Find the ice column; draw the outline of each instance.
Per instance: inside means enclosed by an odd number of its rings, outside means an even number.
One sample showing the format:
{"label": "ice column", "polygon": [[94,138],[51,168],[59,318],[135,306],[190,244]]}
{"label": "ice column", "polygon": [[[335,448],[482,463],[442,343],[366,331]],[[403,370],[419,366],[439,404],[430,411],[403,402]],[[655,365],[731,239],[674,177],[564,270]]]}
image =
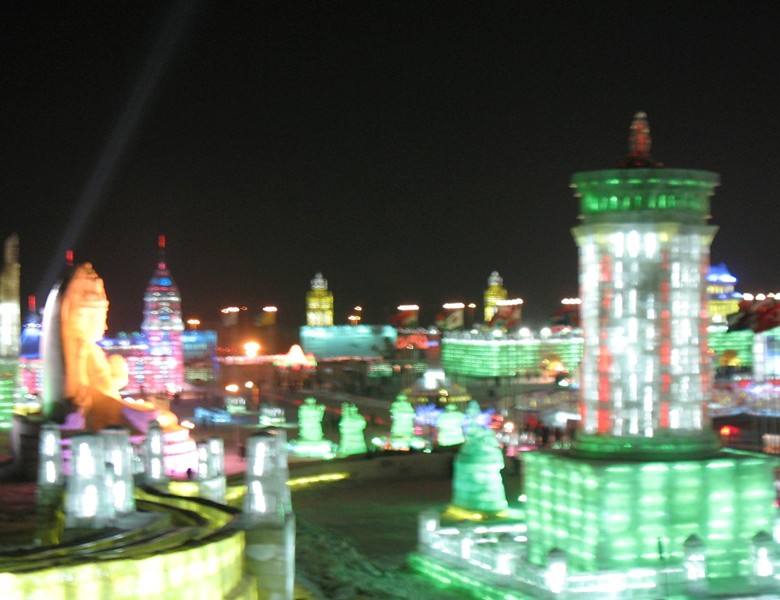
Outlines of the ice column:
{"label": "ice column", "polygon": [[49,486],[60,488],[63,484],[63,479],[61,449],[60,445],[61,441],[59,426],[52,423],[46,423],[41,428],[39,440],[39,452],[38,475],[37,479],[39,494],[42,488]]}
{"label": "ice column", "polygon": [[113,483],[113,473],[106,470],[104,447],[102,438],[98,435],[85,434],[72,437],[72,475],[68,478],[65,508],[65,525],[69,528],[102,528],[116,515],[110,487]]}
{"label": "ice column", "polygon": [[262,522],[282,523],[286,515],[291,512],[291,503],[289,489],[287,485],[288,471],[286,449],[286,437],[283,429],[265,429],[247,438],[247,466],[246,477],[247,491],[244,504],[244,511],[251,519]]}
{"label": "ice column", "polygon": [[103,429],[99,434],[103,441],[105,455],[105,459],[113,474],[113,485],[112,496],[114,508],[118,514],[128,514],[135,510],[133,474],[133,450],[130,442],[128,429],[120,427],[109,427]]}
{"label": "ice column", "polygon": [[216,502],[224,503],[225,499],[226,489],[224,442],[221,438],[211,437],[207,441],[198,443],[198,484],[200,496]]}
{"label": "ice column", "polygon": [[166,484],[168,479],[164,471],[163,450],[163,433],[158,421],[152,421],[143,444],[144,474],[143,480],[147,485]]}
{"label": "ice column", "polygon": [[267,428],[247,438],[247,469],[246,473],[247,493],[245,499],[243,521],[246,531],[246,569],[254,576],[259,598],[276,599],[291,598],[293,593],[295,565],[295,520],[291,505],[289,489],[287,485],[288,471],[285,433],[282,429]]}

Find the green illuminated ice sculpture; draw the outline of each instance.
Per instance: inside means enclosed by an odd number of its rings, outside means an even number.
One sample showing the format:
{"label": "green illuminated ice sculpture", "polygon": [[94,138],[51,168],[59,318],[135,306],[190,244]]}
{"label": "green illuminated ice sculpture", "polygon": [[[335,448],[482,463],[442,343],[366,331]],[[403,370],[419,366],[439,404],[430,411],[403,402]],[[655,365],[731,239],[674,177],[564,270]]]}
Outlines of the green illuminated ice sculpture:
{"label": "green illuminated ice sculpture", "polygon": [[408,400],[406,395],[400,394],[391,405],[390,411],[392,418],[391,433],[391,437],[396,438],[411,438],[414,434],[414,422],[415,412],[413,406]]}
{"label": "green illuminated ice sculpture", "polygon": [[335,454],[334,450],[335,444],[324,437],[322,422],[326,406],[318,404],[315,398],[311,397],[305,399],[298,411],[298,423],[299,427],[298,438],[291,440],[288,444],[288,450],[292,455],[316,458],[332,458]]}
{"label": "green illuminated ice sculpture", "polygon": [[508,504],[501,474],[504,464],[504,459],[495,434],[491,429],[482,426],[475,420],[480,411],[477,403],[472,400],[466,412],[471,418],[464,442],[454,460],[453,491],[453,506],[467,511],[496,515],[507,509]]}
{"label": "green illuminated ice sculpture", "polygon": [[309,397],[304,400],[304,404],[299,409],[298,415],[299,429],[299,436],[301,440],[309,442],[317,442],[323,440],[324,436],[322,426],[322,421],[325,409],[324,405],[319,405],[314,397]]}
{"label": "green illuminated ice sculpture", "polygon": [[439,417],[437,421],[438,434],[437,439],[438,446],[453,446],[464,442],[463,428],[464,414],[459,411],[456,405],[452,404],[448,404],[443,412]]}
{"label": "green illuminated ice sculpture", "polygon": [[339,424],[340,436],[339,454],[344,456],[358,454],[363,454],[367,452],[367,448],[364,435],[364,431],[366,427],[366,418],[360,415],[356,406],[348,403],[342,403],[342,416]]}

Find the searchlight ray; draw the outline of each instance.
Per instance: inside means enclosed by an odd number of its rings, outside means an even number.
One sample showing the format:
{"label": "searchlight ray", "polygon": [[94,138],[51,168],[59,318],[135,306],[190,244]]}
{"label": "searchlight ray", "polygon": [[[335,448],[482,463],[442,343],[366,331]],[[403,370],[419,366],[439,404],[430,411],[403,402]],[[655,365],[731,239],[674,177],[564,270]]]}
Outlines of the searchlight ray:
{"label": "searchlight ray", "polygon": [[176,46],[189,24],[200,3],[183,0],[173,6],[158,34],[143,68],[119,117],[110,134],[102,153],[81,194],[54,255],[40,283],[37,295],[44,298],[54,284],[63,264],[63,258],[68,250],[74,247],[80,238],[90,218],[104,196],[106,187],[110,181],[122,157],[133,132],[139,125],[145,108],[174,52]]}

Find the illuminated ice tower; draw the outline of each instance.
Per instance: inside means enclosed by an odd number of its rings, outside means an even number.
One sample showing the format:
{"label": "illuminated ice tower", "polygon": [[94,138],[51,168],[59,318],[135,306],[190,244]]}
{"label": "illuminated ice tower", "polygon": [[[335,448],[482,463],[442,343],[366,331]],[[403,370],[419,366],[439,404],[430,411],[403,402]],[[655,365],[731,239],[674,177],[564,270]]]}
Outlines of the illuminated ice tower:
{"label": "illuminated ice tower", "polygon": [[0,272],[0,427],[9,427],[11,423],[14,399],[17,390],[18,366],[21,338],[19,242],[18,236],[12,235],[5,241],[3,266]]}
{"label": "illuminated ice tower", "polygon": [[629,155],[619,169],[575,173],[571,184],[580,200],[581,224],[572,230],[579,249],[581,313],[584,342],[580,400],[582,424],[570,451],[528,453],[526,475],[529,557],[532,563],[545,564],[551,552],[565,551],[570,572],[679,567],[682,574],[692,546],[701,544],[708,578],[748,579],[755,575],[757,546],[774,525],[772,465],[766,456],[721,449],[704,413],[711,386],[707,333],[706,280],[711,242],[717,228],[708,224],[711,196],[720,179],[714,172],[665,168],[650,155],[650,135],[645,113],[637,113],[631,126]]}
{"label": "illuminated ice tower", "polygon": [[582,377],[583,431],[587,434],[637,436],[651,439],[668,430],[698,432],[703,428],[702,410],[711,384],[706,331],[708,323],[705,289],[710,245],[717,228],[706,223],[710,215],[709,199],[719,180],[716,173],[663,168],[650,157],[650,133],[644,113],[637,113],[631,127],[629,156],[619,169],[574,174],[572,186],[581,200],[581,225],[572,230],[580,251],[581,320],[585,332]]}
{"label": "illuminated ice tower", "polygon": [[497,271],[493,271],[488,278],[488,286],[484,293],[484,317],[485,323],[490,323],[497,310],[497,303],[501,301],[507,300],[508,295],[507,291],[503,286],[503,280]]}
{"label": "illuminated ice tower", "polygon": [[149,355],[144,371],[144,380],[143,387],[149,392],[177,391],[183,387],[184,381],[182,334],[184,327],[182,319],[180,293],[167,268],[165,257],[165,236],[158,237],[159,259],[157,268],[146,289],[144,297],[144,318],[141,328],[146,337],[149,349]]}
{"label": "illuminated ice tower", "polygon": [[739,303],[742,295],[735,290],[736,278],[729,271],[724,262],[719,264],[711,266],[707,276],[708,312],[712,323],[726,324],[728,315],[739,312]]}
{"label": "illuminated ice tower", "polygon": [[307,325],[311,327],[316,326],[333,326],[333,316],[334,302],[332,292],[328,291],[328,285],[327,281],[319,271],[311,281],[311,288],[306,297]]}

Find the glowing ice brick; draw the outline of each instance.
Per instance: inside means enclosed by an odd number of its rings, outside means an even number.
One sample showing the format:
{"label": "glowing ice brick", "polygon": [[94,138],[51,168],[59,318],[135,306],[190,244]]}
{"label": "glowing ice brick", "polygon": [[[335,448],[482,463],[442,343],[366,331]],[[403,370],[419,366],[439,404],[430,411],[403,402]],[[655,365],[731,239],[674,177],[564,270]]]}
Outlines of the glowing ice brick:
{"label": "glowing ice brick", "polygon": [[60,430],[58,425],[51,423],[46,423],[41,428],[39,442],[39,454],[38,475],[37,482],[39,486],[55,486],[60,487],[63,483],[61,449],[60,445],[61,441]]}
{"label": "glowing ice brick", "polygon": [[752,549],[753,575],[755,579],[769,579],[774,573],[774,544],[771,536],[764,532],[759,532],[752,538]]}
{"label": "glowing ice brick", "polygon": [[547,567],[544,573],[544,579],[548,590],[554,594],[559,594],[566,588],[567,569],[568,571],[566,553],[559,549],[553,549],[548,553],[547,560]]}

